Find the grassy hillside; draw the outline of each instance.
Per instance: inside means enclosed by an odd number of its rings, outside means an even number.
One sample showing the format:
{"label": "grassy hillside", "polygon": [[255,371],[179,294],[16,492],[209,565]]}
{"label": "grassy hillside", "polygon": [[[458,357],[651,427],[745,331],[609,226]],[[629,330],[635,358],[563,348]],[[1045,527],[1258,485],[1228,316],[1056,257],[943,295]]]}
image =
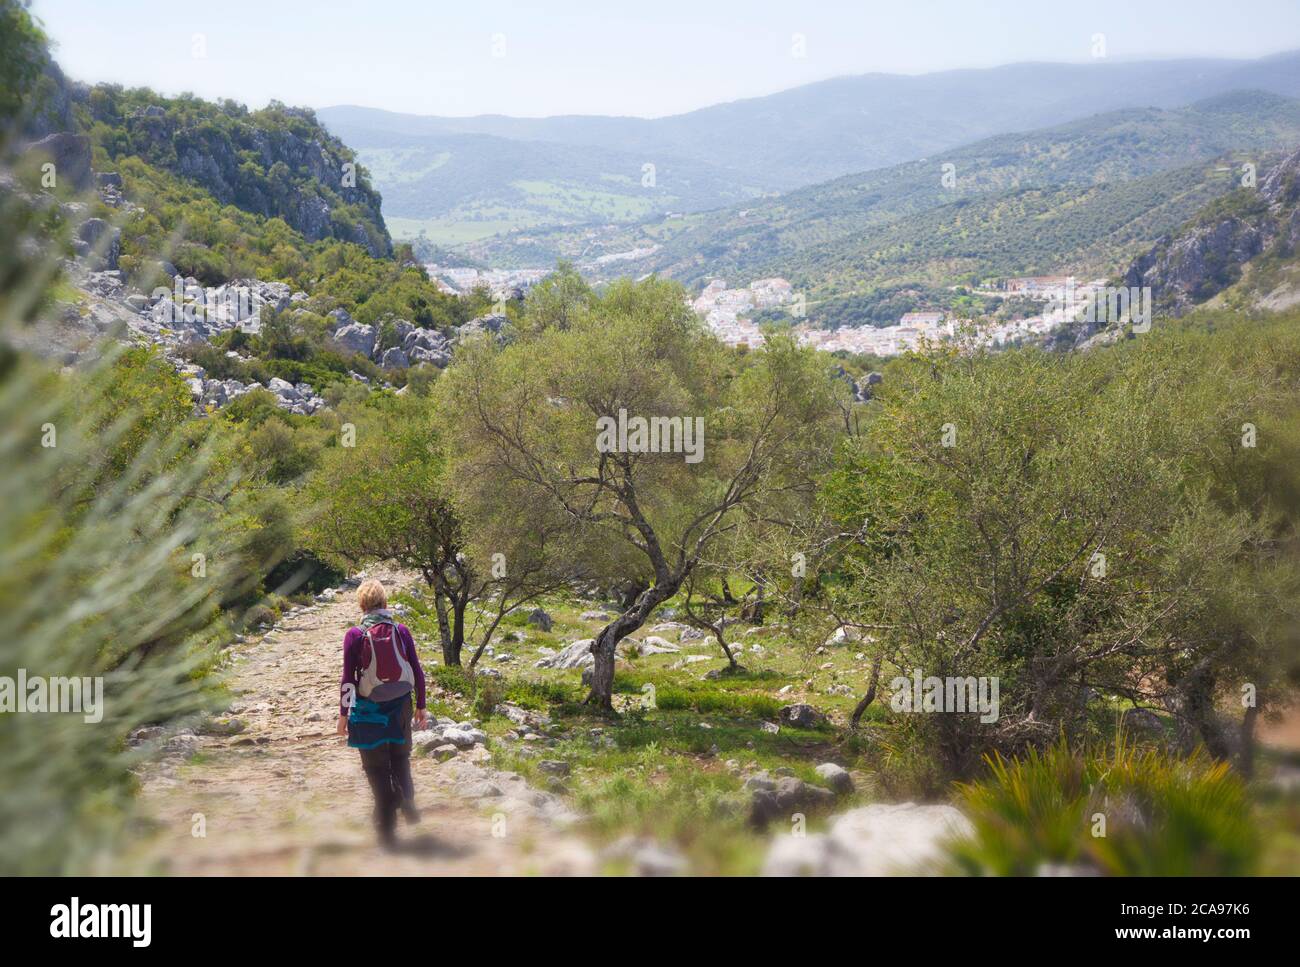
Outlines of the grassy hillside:
{"label": "grassy hillside", "polygon": [[190,96],[167,98],[146,89],[125,90],[115,85],[98,85],[76,93],[74,113],[81,127],[89,133],[111,163],[132,156],[203,189],[219,203],[266,217],[278,217],[311,241],[332,238],[354,242],[377,256],[391,253],[391,241],[380,216],[380,198],[349,148],[321,127],[310,110],[293,108],[274,102],[264,110],[252,111],[230,100],[215,104]]}
{"label": "grassy hillside", "polygon": [[473,134],[522,141],[621,149],[650,161],[662,157],[688,158],[743,174],[750,181],[786,190],[873,167],[882,167],[1017,128],[1035,128],[1126,107],[1176,107],[1232,90],[1255,88],[1290,96],[1300,95],[1300,54],[1291,53],[1252,61],[1196,59],[1123,63],[1100,59],[1087,64],[1020,63],[989,69],[957,70],[913,76],[874,74],[835,78],[768,95],[734,101],[664,118],[581,116],[522,118],[493,115],[459,118],[415,116],[346,105],[323,109],[319,116],[335,131],[364,129],[408,138]]}

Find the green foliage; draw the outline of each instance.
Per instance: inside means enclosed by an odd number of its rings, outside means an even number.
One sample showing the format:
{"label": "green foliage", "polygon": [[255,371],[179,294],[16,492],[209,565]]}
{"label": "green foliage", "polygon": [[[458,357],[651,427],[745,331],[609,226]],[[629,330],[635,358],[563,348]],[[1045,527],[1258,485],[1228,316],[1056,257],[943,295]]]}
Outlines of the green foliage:
{"label": "green foliage", "polygon": [[959,803],[975,828],[972,836],[949,847],[956,869],[972,875],[1034,875],[1046,864],[1080,866],[1108,875],[1145,876],[1247,876],[1257,868],[1260,846],[1244,783],[1225,763],[1212,761],[1200,752],[1184,759],[1151,749],[1141,750],[1121,735],[1112,747],[1099,751],[1075,752],[1063,740],[1041,752],[1033,748],[1023,757],[1007,762],[995,755],[988,760],[989,776],[959,789]]}
{"label": "green foliage", "polygon": [[5,548],[0,594],[8,628],[0,648],[0,673],[12,678],[23,668],[32,676],[103,679],[102,719],[87,724],[80,714],[8,713],[0,717],[0,746],[6,792],[0,799],[3,868],[9,873],[84,873],[112,868],[134,789],[130,771],[147,751],[129,748],[126,737],[141,725],[172,722],[208,706],[204,690],[218,644],[230,634],[219,614],[221,602],[246,594],[266,567],[266,515],[242,502],[214,447],[195,448],[186,427],[176,425],[168,385],[151,386],[152,358],[129,350],[117,358],[110,356],[83,378],[58,377],[27,361],[8,365],[0,378],[0,419],[13,430],[0,440],[6,471],[0,484],[0,545]]}
{"label": "green foliage", "polygon": [[307,545],[332,562],[352,568],[367,560],[390,559],[420,572],[431,586],[442,569],[449,565],[462,544],[461,521],[456,517],[442,480],[444,471],[438,432],[426,401],[394,399],[372,412],[356,428],[356,446],[335,446],[326,451],[304,494],[311,514],[303,536]]}
{"label": "green foliage", "polygon": [[26,108],[31,106],[29,102],[38,78],[47,62],[46,44],[48,39],[20,0],[0,0],[0,129],[12,121]]}
{"label": "green foliage", "polygon": [[[146,89],[127,89],[103,83],[90,89],[78,105],[84,123],[111,164],[124,157],[136,158],[155,169],[184,175],[222,203],[268,218],[280,218],[315,239],[331,237],[352,241],[375,255],[388,255],[392,248],[379,214],[379,196],[370,186],[364,168],[354,167],[354,178],[348,179],[346,165],[356,166],[355,156],[343,143],[323,129],[309,110],[288,108],[277,101],[257,112],[230,101],[211,103],[188,94],[168,99]],[[328,225],[307,213],[327,212]]]}
{"label": "green foliage", "polygon": [[[951,774],[968,774],[989,747],[1014,750],[1038,742],[1043,729],[1089,735],[1085,688],[1138,701],[1158,696],[1179,709],[1183,743],[1206,742],[1217,755],[1230,754],[1206,691],[1225,695],[1244,682],[1277,681],[1294,564],[1270,543],[1286,510],[1259,482],[1288,444],[1273,428],[1295,418],[1291,397],[1300,371],[1300,343],[1292,326],[1203,334],[1161,329],[1107,351],[1057,357],[1038,351],[915,357],[895,367],[865,436],[848,444],[823,491],[827,506],[845,533],[853,533],[827,594],[864,625],[880,629],[873,648],[906,674],[997,677],[1001,682],[1000,720],[989,725],[973,714],[902,715],[898,724]],[[1259,448],[1242,447],[1243,424],[1271,427]]]}

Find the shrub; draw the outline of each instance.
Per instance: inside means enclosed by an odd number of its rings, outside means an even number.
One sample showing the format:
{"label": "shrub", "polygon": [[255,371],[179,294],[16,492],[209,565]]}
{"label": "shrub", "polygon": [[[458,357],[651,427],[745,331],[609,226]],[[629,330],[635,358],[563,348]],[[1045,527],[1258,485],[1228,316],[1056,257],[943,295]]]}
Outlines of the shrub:
{"label": "shrub", "polygon": [[950,847],[956,869],[972,874],[1033,875],[1045,864],[1065,864],[1113,875],[1173,876],[1250,874],[1258,858],[1258,842],[1243,781],[1226,765],[1199,752],[1184,758],[1154,749],[1139,751],[1122,733],[1109,748],[1099,752],[1072,750],[1064,740],[1041,752],[1031,748],[1025,756],[1008,762],[995,754],[987,760],[990,772],[986,779],[960,786],[959,802],[974,824],[974,835]]}
{"label": "shrub", "polygon": [[269,626],[275,623],[277,616],[275,611],[266,604],[258,604],[251,607],[244,613],[243,621],[244,627],[255,628],[259,626]]}

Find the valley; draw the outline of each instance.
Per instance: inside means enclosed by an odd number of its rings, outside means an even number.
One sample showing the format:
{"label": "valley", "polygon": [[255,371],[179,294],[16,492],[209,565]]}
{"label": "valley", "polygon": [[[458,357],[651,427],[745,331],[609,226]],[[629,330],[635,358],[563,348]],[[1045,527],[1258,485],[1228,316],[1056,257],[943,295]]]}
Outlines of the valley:
{"label": "valley", "polygon": [[[74,77],[28,4],[0,1],[0,145],[0,572],[0,694],[30,671],[102,685],[101,716],[0,715],[7,790],[0,794],[0,868],[13,875],[283,876],[645,876],[1260,877],[1300,872],[1300,747],[1295,730],[1300,653],[1300,53],[1052,62],[839,76],[671,115],[430,116],[361,106],[303,107]],[[214,32],[211,82],[269,69],[256,60],[226,60]],[[674,54],[656,50],[645,83],[667,83]],[[411,62],[406,105],[437,92]],[[472,74],[498,94],[512,75]],[[315,73],[322,103],[344,88]]]}

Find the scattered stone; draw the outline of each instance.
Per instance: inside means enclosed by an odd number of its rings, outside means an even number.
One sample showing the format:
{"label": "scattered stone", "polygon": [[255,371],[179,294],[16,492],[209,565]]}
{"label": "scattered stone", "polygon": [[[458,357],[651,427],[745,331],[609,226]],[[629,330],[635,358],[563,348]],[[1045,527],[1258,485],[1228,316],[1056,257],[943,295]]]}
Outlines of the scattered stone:
{"label": "scattered stone", "polygon": [[246,724],[240,719],[232,717],[230,718],[212,718],[204,722],[201,728],[202,732],[207,735],[230,736],[243,732]]}
{"label": "scattered stone", "polygon": [[688,872],[689,865],[685,857],[673,848],[658,843],[653,840],[628,835],[624,837],[606,849],[601,856],[607,861],[623,861],[628,863],[636,874],[642,876],[677,876]]}
{"label": "scattered stone", "polygon": [[817,775],[834,791],[841,794],[846,794],[853,791],[854,785],[850,773],[840,765],[828,762],[818,765],[815,770]]}

